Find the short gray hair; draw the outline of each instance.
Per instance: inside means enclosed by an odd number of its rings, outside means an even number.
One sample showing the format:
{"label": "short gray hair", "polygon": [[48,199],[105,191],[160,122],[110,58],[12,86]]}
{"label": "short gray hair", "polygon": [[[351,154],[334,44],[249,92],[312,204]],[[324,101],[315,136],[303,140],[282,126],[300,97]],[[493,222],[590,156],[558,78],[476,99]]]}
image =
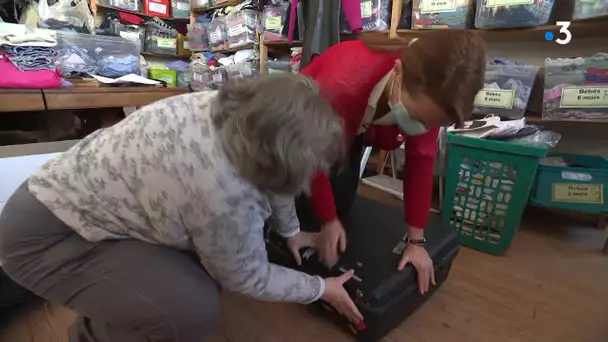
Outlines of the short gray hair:
{"label": "short gray hair", "polygon": [[212,114],[212,121],[217,130],[222,146],[230,161],[235,167],[239,176],[261,190],[281,194],[297,194],[308,189],[310,180],[316,170],[326,171],[335,163],[342,159],[344,152],[342,120],[335,114],[327,100],[322,96],[316,85],[306,77],[289,73],[265,75],[255,79],[234,80],[225,83],[218,93]]}

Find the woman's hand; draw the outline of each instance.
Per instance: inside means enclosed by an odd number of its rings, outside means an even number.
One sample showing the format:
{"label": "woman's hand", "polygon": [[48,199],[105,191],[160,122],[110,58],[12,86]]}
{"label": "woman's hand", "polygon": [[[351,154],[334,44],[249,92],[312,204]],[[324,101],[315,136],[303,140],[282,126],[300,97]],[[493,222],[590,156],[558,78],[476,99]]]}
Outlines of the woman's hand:
{"label": "woman's hand", "polygon": [[343,253],[346,249],[346,243],[347,243],[345,230],[338,219],[327,223],[322,226],[317,244],[319,255],[319,261],[323,262],[328,268],[332,267],[339,261],[339,252]]}
{"label": "woman's hand", "polygon": [[356,324],[363,320],[363,316],[358,309],[342,285],[347,281],[352,278],[354,274],[354,270],[350,270],[337,277],[329,278],[325,278],[325,291],[321,299],[331,304],[333,308],[346,317],[353,323]]}
{"label": "woman's hand", "polygon": [[419,246],[412,244],[408,244],[403,254],[397,270],[402,271],[407,264],[410,263],[415,267],[418,275],[418,287],[421,294],[423,294],[427,292],[431,284],[436,286],[435,278],[435,274],[432,260],[424,247]]}
{"label": "woman's hand", "polygon": [[318,249],[317,244],[319,233],[312,233],[300,231],[300,232],[292,237],[286,239],[288,247],[292,254],[295,260],[297,265],[300,266],[302,261],[300,255],[299,250],[303,248],[310,247]]}

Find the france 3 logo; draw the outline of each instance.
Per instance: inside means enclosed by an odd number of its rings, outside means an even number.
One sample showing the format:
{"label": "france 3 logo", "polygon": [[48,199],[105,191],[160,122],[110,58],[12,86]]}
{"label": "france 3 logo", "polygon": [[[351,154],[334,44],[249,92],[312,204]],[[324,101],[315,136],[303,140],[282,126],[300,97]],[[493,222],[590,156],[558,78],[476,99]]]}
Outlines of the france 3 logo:
{"label": "france 3 logo", "polygon": [[556,21],[556,25],[559,29],[558,37],[551,31],[545,32],[544,37],[546,41],[555,41],[557,44],[564,45],[568,44],[572,38],[572,34],[570,30],[569,30],[571,23],[570,21]]}

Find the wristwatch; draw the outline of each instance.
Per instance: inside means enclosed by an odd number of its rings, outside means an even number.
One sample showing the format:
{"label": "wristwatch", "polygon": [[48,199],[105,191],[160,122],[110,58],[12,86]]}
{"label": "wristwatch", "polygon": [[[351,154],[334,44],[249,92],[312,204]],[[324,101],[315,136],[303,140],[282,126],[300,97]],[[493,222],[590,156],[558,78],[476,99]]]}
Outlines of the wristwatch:
{"label": "wristwatch", "polygon": [[406,241],[408,244],[412,244],[420,247],[424,247],[426,242],[426,238],[418,239],[411,239],[406,237]]}

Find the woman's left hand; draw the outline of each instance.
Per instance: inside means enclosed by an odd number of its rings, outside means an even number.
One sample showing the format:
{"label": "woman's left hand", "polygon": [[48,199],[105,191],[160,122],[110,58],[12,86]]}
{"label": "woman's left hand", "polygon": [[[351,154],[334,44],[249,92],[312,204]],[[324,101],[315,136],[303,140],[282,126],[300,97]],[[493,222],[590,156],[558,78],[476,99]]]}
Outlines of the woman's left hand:
{"label": "woman's left hand", "polygon": [[313,233],[300,231],[298,234],[286,239],[288,247],[292,254],[295,260],[297,265],[300,266],[302,261],[299,251],[300,249],[308,247],[317,248],[317,242],[319,233]]}
{"label": "woman's left hand", "polygon": [[436,286],[433,262],[425,248],[423,247],[412,244],[408,244],[408,245],[403,253],[401,260],[398,266],[398,270],[402,271],[407,264],[411,263],[416,269],[418,276],[418,287],[421,294],[425,294],[428,290],[431,284]]}

